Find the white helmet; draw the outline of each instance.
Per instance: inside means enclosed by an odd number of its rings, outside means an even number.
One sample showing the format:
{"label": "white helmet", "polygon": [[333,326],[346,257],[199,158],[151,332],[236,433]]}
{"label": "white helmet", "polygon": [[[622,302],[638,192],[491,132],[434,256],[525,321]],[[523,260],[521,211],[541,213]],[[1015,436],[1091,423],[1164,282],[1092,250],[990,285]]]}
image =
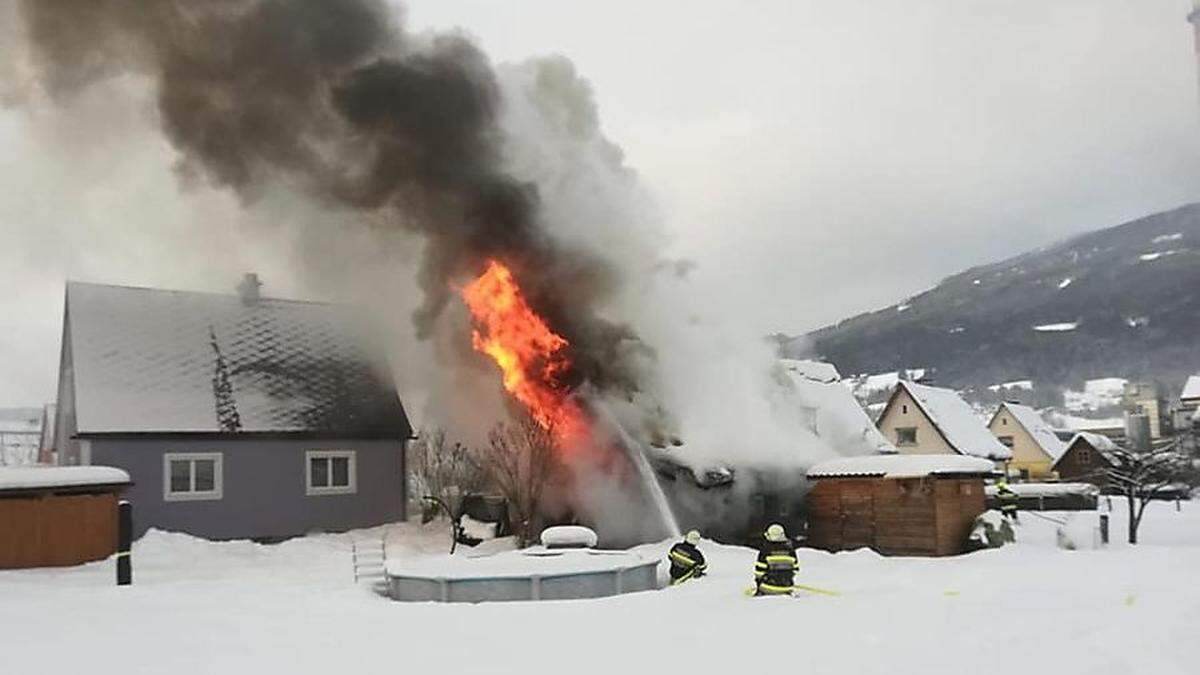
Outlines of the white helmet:
{"label": "white helmet", "polygon": [[693,529],[687,532],[685,536],[685,541],[690,544],[694,546],[699,543],[701,536],[698,531]]}
{"label": "white helmet", "polygon": [[766,530],[765,535],[766,541],[777,542],[781,542],[786,541],[786,533],[782,525],[775,523],[777,524],[771,524]]}

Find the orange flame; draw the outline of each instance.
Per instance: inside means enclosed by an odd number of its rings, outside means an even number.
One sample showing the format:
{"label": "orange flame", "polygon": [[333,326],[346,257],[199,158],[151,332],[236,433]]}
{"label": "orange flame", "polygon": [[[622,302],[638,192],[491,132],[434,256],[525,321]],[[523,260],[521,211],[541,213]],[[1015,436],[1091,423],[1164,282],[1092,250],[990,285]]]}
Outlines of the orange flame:
{"label": "orange flame", "polygon": [[500,369],[504,388],[522,404],[542,427],[552,431],[560,442],[578,435],[585,429],[584,413],[561,387],[559,380],[570,368],[571,363],[565,351],[568,341],[550,329],[543,318],[529,307],[510,269],[499,261],[489,260],[483,273],[460,291],[474,321],[472,340],[474,349],[491,357]]}

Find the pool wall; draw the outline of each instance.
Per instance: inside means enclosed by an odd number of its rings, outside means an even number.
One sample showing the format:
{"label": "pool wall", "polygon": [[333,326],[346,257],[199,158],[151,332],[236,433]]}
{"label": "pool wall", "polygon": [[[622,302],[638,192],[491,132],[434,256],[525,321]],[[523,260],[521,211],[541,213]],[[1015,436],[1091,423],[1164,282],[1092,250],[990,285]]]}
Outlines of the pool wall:
{"label": "pool wall", "polygon": [[524,576],[470,577],[463,578],[404,575],[388,575],[389,594],[392,599],[401,601],[480,602],[544,600],[595,598],[657,589],[657,560],[600,571],[574,572]]}

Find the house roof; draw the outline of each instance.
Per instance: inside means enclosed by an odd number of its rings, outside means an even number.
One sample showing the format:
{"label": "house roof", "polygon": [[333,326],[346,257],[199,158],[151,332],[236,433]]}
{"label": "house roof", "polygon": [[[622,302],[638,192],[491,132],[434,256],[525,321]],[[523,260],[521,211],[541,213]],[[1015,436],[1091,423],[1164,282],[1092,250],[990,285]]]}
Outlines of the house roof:
{"label": "house roof", "polygon": [[786,371],[800,376],[808,380],[823,383],[840,383],[841,377],[835,365],[829,363],[805,359],[796,359],[784,358],[779,361]]}
{"label": "house roof", "polygon": [[900,390],[905,390],[952,448],[958,453],[995,460],[1009,459],[1012,455],[1010,449],[1001,444],[976,415],[969,405],[953,390],[901,381],[893,395],[893,400]]}
{"label": "house roof", "polygon": [[831,364],[807,360],[781,359],[780,363],[796,403],[811,410],[811,419],[806,420],[815,434],[840,455],[857,455],[867,453],[895,453],[896,449],[876,427],[850,391],[842,385],[836,368]]}
{"label": "house roof", "polygon": [[1032,407],[1016,403],[1004,402],[993,417],[993,422],[1002,410],[1007,409],[1013,418],[1025,429],[1035,442],[1050,458],[1055,463],[1067,449],[1067,444],[1061,440],[1050,425]]}
{"label": "house roof", "polygon": [[1066,446],[1062,454],[1057,457],[1051,467],[1051,471],[1056,467],[1069,450],[1081,442],[1085,442],[1102,455],[1107,457],[1106,452],[1117,449],[1117,444],[1110,438],[1101,434],[1089,432],[1079,432]]}
{"label": "house roof", "polygon": [[992,475],[995,470],[992,462],[982,458],[959,455],[931,455],[880,455],[843,458],[825,461],[813,466],[806,474],[810,479],[844,477],[884,477],[888,478],[919,477],[934,475],[977,476]]}
{"label": "house roof", "polygon": [[353,437],[406,437],[412,432],[386,368],[386,360],[373,355],[367,323],[347,306],[264,298],[246,303],[239,296],[102,285],[72,282],[67,285],[67,330],[74,377],[75,409],[78,435],[138,433],[315,433]]}
{"label": "house roof", "polygon": [[1186,382],[1180,397],[1182,399],[1200,399],[1200,374],[1189,376]]}

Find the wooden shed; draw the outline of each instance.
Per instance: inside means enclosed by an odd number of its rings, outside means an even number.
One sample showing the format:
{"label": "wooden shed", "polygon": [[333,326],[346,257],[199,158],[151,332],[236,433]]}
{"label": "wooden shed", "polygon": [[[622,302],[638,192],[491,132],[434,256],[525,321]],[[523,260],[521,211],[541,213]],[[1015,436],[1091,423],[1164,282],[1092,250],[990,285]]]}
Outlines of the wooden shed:
{"label": "wooden shed", "polygon": [[834,551],[869,547],[884,555],[942,556],[962,553],[975,520],[985,509],[984,478],[994,475],[994,464],[986,459],[956,455],[882,455],[838,459],[821,463],[809,469],[808,478],[815,484],[807,497],[809,546]]}
{"label": "wooden shed", "polygon": [[79,466],[75,467],[34,467],[0,468],[0,569],[74,565],[105,558],[115,552],[117,547],[117,507],[119,493],[131,484],[126,471],[109,467]]}

